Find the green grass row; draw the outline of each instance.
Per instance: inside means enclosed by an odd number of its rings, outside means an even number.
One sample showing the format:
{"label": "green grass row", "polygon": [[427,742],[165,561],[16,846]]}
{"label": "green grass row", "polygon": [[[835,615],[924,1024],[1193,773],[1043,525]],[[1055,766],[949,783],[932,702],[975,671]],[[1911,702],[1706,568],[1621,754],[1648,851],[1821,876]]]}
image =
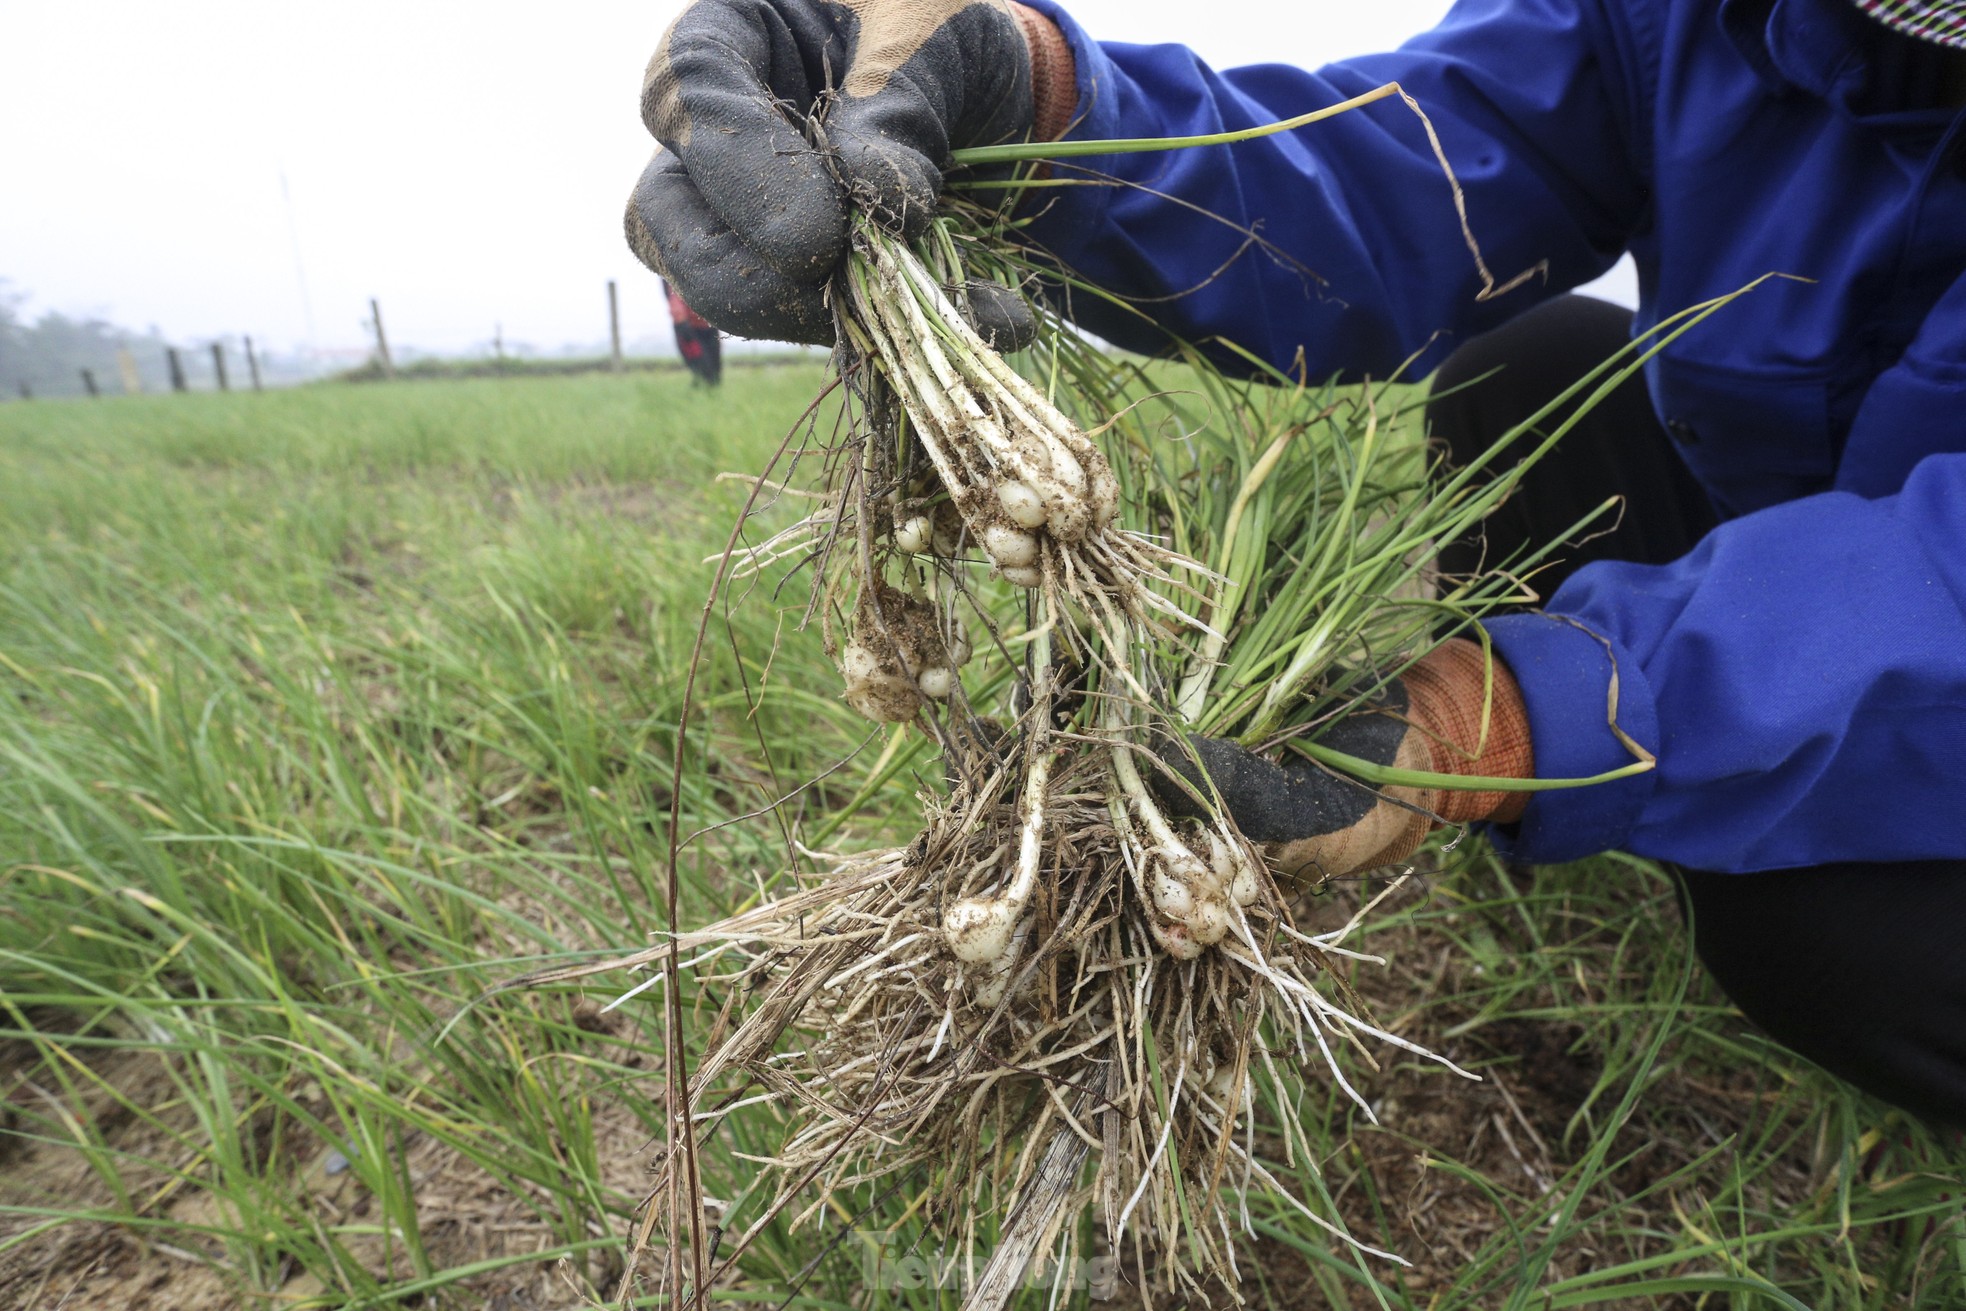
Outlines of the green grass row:
{"label": "green grass row", "polygon": [[[820,383],[815,368],[747,372],[753,385],[710,394],[669,378],[585,379],[137,401],[11,410],[0,458],[0,1001],[6,1030],[36,1047],[70,1117],[27,1106],[28,1133],[71,1140],[88,1158],[113,1209],[168,1228],[170,1215],[143,1202],[174,1178],[226,1201],[213,1252],[245,1283],[272,1290],[295,1264],[356,1297],[383,1297],[374,1257],[313,1215],[294,1181],[324,1147],[341,1146],[375,1205],[366,1225],[394,1243],[394,1296],[448,1277],[420,1247],[416,1191],[400,1165],[412,1137],[435,1137],[469,1157],[572,1247],[614,1230],[633,1197],[602,1186],[604,1156],[634,1157],[655,1118],[632,1081],[661,1055],[642,1030],[582,1031],[569,998],[510,996],[477,1007],[433,1040],[469,998],[545,953],[638,947],[659,924],[671,755],[684,669],[710,571],[699,562],[722,539],[738,500],[712,474],[757,465]],[[818,658],[766,666],[780,617],[756,603],[738,619],[746,663],[717,643],[703,685],[716,768],[697,772],[682,811],[691,828],[762,806],[775,786],[756,742],[770,741],[786,778],[830,767],[862,740]],[[102,1052],[133,1047],[166,1054],[174,1092],[168,1106],[121,1106],[114,1135],[92,1126],[123,1094],[97,1077]],[[695,846],[691,876],[771,873],[785,861],[763,829],[726,828]],[[593,1100],[609,1090],[644,1119],[644,1133],[595,1141]],[[738,710],[745,680],[762,693],[755,717]]]}
{"label": "green grass row", "polygon": [[[79,1226],[104,1222],[212,1266],[246,1305],[482,1305],[497,1288],[568,1289],[561,1273],[604,1292],[618,1267],[658,1115],[662,1047],[651,997],[613,1017],[595,1011],[627,983],[472,1000],[540,959],[639,947],[661,926],[675,725],[706,585],[742,493],[715,473],[759,469],[823,382],[816,366],[745,369],[715,393],[666,375],[517,379],[9,407],[0,416],[0,1073],[15,1150],[51,1182],[11,1168],[0,1196],[0,1272]],[[1660,871],[1629,861],[1545,872],[1520,888],[1484,862],[1399,904],[1364,939],[1396,950],[1393,969],[1358,972],[1382,1014],[1533,1091],[1520,1036],[1553,1034],[1564,1076],[1526,1112],[1418,1066],[1357,1075],[1397,1105],[1374,1130],[1314,1080],[1296,1108],[1330,1148],[1285,1175],[1372,1240],[1423,1258],[1418,1275],[1353,1257],[1279,1202],[1253,1208],[1263,1256],[1244,1290],[1255,1304],[1420,1307],[1696,1306],[1945,1307],[1966,1304],[1965,1154],[1757,1041],[1696,972]],[[795,632],[801,595],[756,588],[714,622],[683,797],[685,913],[706,920],[783,874],[789,829],[817,841],[825,815],[867,784],[884,742],[845,710],[815,634]],[[921,1307],[927,1293],[865,1287],[866,1244],[932,1242],[903,1192],[755,1244],[729,1299],[800,1306]],[[530,1229],[525,1245],[485,1255],[434,1222],[430,1160],[466,1167]],[[708,1163],[714,1195],[778,1129],[742,1118]],[[884,774],[894,832],[912,823],[915,757]],[[358,1205],[323,1205],[321,1164],[346,1159]],[[86,1164],[85,1185],[54,1187],[51,1160]],[[745,817],[831,769],[775,816]]]}

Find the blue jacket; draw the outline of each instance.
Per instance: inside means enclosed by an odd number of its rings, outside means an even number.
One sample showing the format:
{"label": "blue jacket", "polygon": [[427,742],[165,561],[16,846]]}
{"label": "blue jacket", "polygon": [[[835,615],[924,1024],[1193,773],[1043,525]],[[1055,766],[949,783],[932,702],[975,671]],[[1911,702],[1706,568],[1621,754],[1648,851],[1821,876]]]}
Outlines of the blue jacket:
{"label": "blue jacket", "polygon": [[[1031,235],[1091,281],[1148,301],[1160,322],[1191,340],[1222,334],[1286,366],[1301,345],[1314,373],[1386,374],[1416,350],[1426,370],[1454,344],[1634,254],[1642,293],[1639,326],[1777,271],[1814,280],[1766,284],[1682,338],[1648,369],[1651,396],[1726,521],[1688,557],[1664,567],[1603,563],[1580,569],[1539,615],[1502,618],[1488,627],[1525,689],[1540,775],[1586,777],[1631,761],[1606,724],[1615,667],[1618,723],[1659,757],[1656,771],[1615,783],[1539,795],[1506,843],[1520,860],[1553,861],[1616,848],[1709,870],[1748,871],[1842,861],[1966,858],[1966,113],[1881,111],[1869,94],[1863,18],[1847,0],[1461,0],[1439,27],[1394,52],[1306,71],[1277,64],[1214,72],[1180,46],[1096,45],[1049,0],[1032,0],[1063,27],[1077,57],[1082,139],[1189,134],[1270,123],[1396,80],[1426,108],[1465,188],[1470,219],[1498,279],[1547,260],[1548,279],[1485,304],[1443,180],[1415,117],[1395,99],[1292,133],[1231,147],[1081,161],[1140,188],[1070,187],[1052,191]],[[1081,321],[1120,343],[1154,350],[1156,331],[1096,305],[1079,306]],[[1243,234],[1146,188],[1255,228],[1277,251],[1234,258]],[[1316,23],[1304,20],[1288,40],[1313,52]]]}

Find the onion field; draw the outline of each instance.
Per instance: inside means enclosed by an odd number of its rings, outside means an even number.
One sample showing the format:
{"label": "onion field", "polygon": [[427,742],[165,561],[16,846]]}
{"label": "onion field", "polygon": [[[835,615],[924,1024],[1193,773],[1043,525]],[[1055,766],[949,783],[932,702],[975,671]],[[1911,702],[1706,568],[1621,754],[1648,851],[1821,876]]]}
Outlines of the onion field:
{"label": "onion field", "polygon": [[[660,991],[609,1006],[642,979],[621,973],[552,989],[493,991],[519,974],[648,946],[664,928],[670,807],[683,789],[679,901],[688,926],[755,902],[805,851],[847,852],[908,839],[943,774],[919,737],[856,716],[803,611],[805,591],[760,577],[705,614],[712,565],[751,486],[716,475],[758,471],[825,384],[817,362],[734,367],[718,391],[666,374],[527,377],[0,405],[0,1306],[573,1308],[610,1304],[664,1135]],[[1272,1158],[1274,1175],[1399,1265],[1337,1242],[1281,1198],[1252,1201],[1241,1298],[1272,1308],[1955,1307],[1966,1305],[1966,1147],[1848,1090],[1756,1034],[1698,968],[1665,870],[1619,856],[1556,869],[1506,869],[1470,838],[1400,882],[1377,876],[1325,890],[1301,913],[1331,928],[1386,893],[1354,939],[1350,983],[1377,1021],[1483,1076],[1472,1084],[1431,1063],[1340,1053],[1378,1124],[1315,1070],[1286,1107],[1320,1150]],[[957,1308],[968,1263],[902,1180],[769,1227],[742,1250],[719,1296],[735,1306]],[[784,1129],[763,1105],[727,1118],[704,1166],[707,1180],[739,1178]],[[1144,1306],[1126,1280],[1094,1258],[1026,1295],[1033,1306]],[[708,622],[684,777],[671,769],[690,651]],[[710,978],[684,998],[698,1041],[730,1000]]]}

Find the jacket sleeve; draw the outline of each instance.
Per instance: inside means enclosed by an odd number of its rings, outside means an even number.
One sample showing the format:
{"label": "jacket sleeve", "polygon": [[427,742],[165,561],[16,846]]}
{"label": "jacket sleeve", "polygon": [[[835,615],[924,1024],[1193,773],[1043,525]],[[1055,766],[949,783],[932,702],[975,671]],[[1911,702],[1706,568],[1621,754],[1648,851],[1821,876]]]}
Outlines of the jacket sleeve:
{"label": "jacket sleeve", "polygon": [[[1335,63],[1314,72],[1274,64],[1214,72],[1183,46],[1097,45],[1051,0],[1030,0],[1063,29],[1075,55],[1080,96],[1073,139],[1191,135],[1265,125],[1398,81],[1429,116],[1466,195],[1469,223],[1498,282],[1543,263],[1548,271],[1514,292],[1488,302],[1455,212],[1453,193],[1417,116],[1396,97],[1304,128],[1231,146],[1085,158],[1057,166],[1060,179],[1110,178],[1119,185],[1068,185],[1036,192],[1028,235],[1084,281],[1130,300],[1132,312],[1078,293],[1069,309],[1078,322],[1118,344],[1153,354],[1166,347],[1165,330],[1199,343],[1220,335],[1287,369],[1301,346],[1312,376],[1387,374],[1417,352],[1424,373],[1454,344],[1608,268],[1646,212],[1642,122],[1631,33],[1595,0],[1461,0],[1439,27],[1393,53]],[[1280,48],[1315,51],[1316,21],[1308,16],[1278,35]]]}
{"label": "jacket sleeve", "polygon": [[1840,862],[1957,858],[1966,848],[1966,621],[1966,454],[1945,454],[1920,461],[1898,494],[1872,499],[1841,491],[1803,498],[1725,523],[1684,559],[1663,567],[1599,562],[1579,570],[1550,600],[1550,614],[1503,617],[1486,626],[1525,691],[1541,777],[1589,777],[1634,759],[1607,728],[1607,695],[1615,667],[1620,726],[1658,757],[1656,771],[1597,787],[1537,794],[1517,830],[1496,835],[1518,860],[1558,861],[1613,848],[1714,872],[1744,872]]}

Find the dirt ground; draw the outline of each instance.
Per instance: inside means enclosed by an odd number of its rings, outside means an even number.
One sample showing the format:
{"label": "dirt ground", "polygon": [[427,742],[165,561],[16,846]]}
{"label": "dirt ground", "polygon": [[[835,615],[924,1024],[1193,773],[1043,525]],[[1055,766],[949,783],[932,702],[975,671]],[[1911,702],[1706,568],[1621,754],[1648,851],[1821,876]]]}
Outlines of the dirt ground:
{"label": "dirt ground", "polygon": [[[1370,949],[1387,957],[1390,968],[1360,970],[1354,981],[1372,1009],[1392,1030],[1481,1072],[1482,1083],[1470,1083],[1422,1061],[1403,1061],[1358,1079],[1380,1122],[1362,1127],[1323,1170],[1349,1229],[1363,1241],[1390,1249],[1412,1263],[1404,1281],[1417,1300],[1447,1291],[1501,1222],[1496,1203],[1478,1184],[1436,1165],[1444,1157],[1518,1194],[1547,1194],[1589,1148],[1588,1134],[1566,1135],[1603,1073],[1604,1053],[1592,1050],[1582,1028],[1574,1023],[1510,1017],[1476,1024],[1458,1038],[1453,1032],[1476,1017],[1455,1004],[1408,1014],[1419,998],[1481,996],[1472,964],[1427,931],[1409,928],[1373,936]],[[1723,1146],[1749,1120],[1781,1104],[1764,1071],[1738,1066],[1707,1082],[1670,1067],[1659,1074],[1607,1158],[1621,1163],[1596,1185],[1583,1211],[1625,1203],[1700,1155]],[[1361,1290],[1352,1308],[1329,1301],[1300,1254],[1275,1241],[1259,1240],[1252,1250],[1277,1311],[1362,1311],[1378,1303]],[[1775,1199],[1799,1203],[1822,1185],[1813,1163],[1797,1158],[1781,1162],[1761,1181]],[[1560,1252],[1543,1277],[1549,1282],[1631,1259],[1637,1253],[1572,1243]],[[1635,1204],[1624,1219],[1656,1218],[1653,1233],[1674,1233],[1673,1196],[1658,1194]],[[1691,1295],[1630,1302],[1633,1311],[1693,1311],[1700,1303]],[[1227,1295],[1185,1306],[1182,1311],[1226,1311],[1237,1303]],[[1368,1174],[1391,1219],[1381,1215],[1358,1181]],[[1169,1302],[1156,1298],[1154,1311],[1168,1311]],[[1122,1298],[1126,1311],[1146,1303]],[[1593,1304],[1622,1309],[1627,1302]]]}
{"label": "dirt ground", "polygon": [[[148,1238],[128,1225],[82,1222],[47,1229],[0,1253],[0,1307],[12,1311],[216,1311],[242,1306],[329,1305],[312,1276],[291,1273],[271,1297],[241,1301],[242,1281],[226,1277],[227,1255],[217,1244],[203,1252]],[[436,1268],[548,1249],[557,1240],[522,1201],[446,1145],[426,1138],[410,1145],[406,1163],[417,1184],[424,1242]],[[152,1053],[117,1051],[103,1055],[94,1068],[133,1105],[149,1108],[160,1124],[152,1125],[104,1094],[88,1100],[87,1111],[105,1144],[136,1159],[158,1159],[169,1153],[168,1129],[189,1130],[191,1115],[173,1102],[174,1090],[161,1059]],[[0,1138],[0,1207],[109,1207],[115,1198],[82,1153],[66,1145],[8,1134]],[[409,1297],[398,1305],[513,1311],[550,1311],[594,1305],[595,1296],[574,1271],[550,1262],[521,1262],[473,1279],[435,1300]],[[369,1216],[370,1200],[325,1143],[306,1171],[306,1188],[323,1223],[359,1223]],[[210,1195],[173,1185],[163,1170],[146,1177],[124,1166],[140,1215],[184,1223],[221,1222]],[[5,1087],[8,1127],[19,1128],[19,1108],[53,1095],[23,1045],[0,1046],[0,1087]],[[640,1162],[629,1147],[642,1133],[625,1106],[597,1112],[602,1141],[623,1144],[606,1183],[631,1193],[641,1186]],[[409,1271],[399,1248],[392,1257],[379,1238],[350,1244],[372,1274],[406,1277]],[[0,1244],[31,1233],[42,1222],[28,1215],[0,1214]],[[593,1272],[604,1284],[615,1272]]]}
{"label": "dirt ground", "polygon": [[[1448,1287],[1498,1222],[1495,1205],[1476,1184],[1428,1164],[1438,1154],[1518,1191],[1547,1191],[1584,1146],[1565,1142],[1565,1129],[1598,1080],[1601,1055],[1579,1046],[1580,1030],[1568,1024],[1517,1019],[1488,1022],[1455,1039],[1442,1034],[1470,1017],[1442,1007],[1397,1023],[1414,1040],[1483,1067],[1483,1083],[1473,1084],[1412,1061],[1391,1066],[1365,1083],[1383,1127],[1362,1129],[1323,1170],[1354,1233],[1413,1261],[1407,1285],[1420,1294]],[[81,1222],[47,1229],[0,1254],[0,1307],[31,1311],[97,1307],[145,1311],[210,1311],[242,1305],[221,1248],[200,1252],[147,1238],[128,1226]],[[431,1259],[438,1268],[548,1248],[556,1240],[523,1203],[446,1146],[425,1139],[408,1151]],[[1699,1085],[1668,1072],[1652,1090],[1613,1155],[1631,1157],[1598,1190],[1605,1202],[1628,1197],[1737,1130],[1754,1102],[1766,1096],[1749,1070],[1732,1086]],[[81,1153],[68,1146],[0,1136],[0,1206],[110,1206],[115,1199]],[[1420,996],[1463,994],[1473,982],[1451,949],[1417,931],[1373,940],[1393,967],[1360,972],[1360,983],[1381,1019],[1398,1016]],[[568,1269],[523,1261],[482,1276],[430,1302],[407,1298],[402,1305],[549,1311],[595,1305],[597,1294]],[[95,1063],[104,1081],[168,1126],[189,1128],[160,1058],[148,1052],[107,1051]],[[1281,1311],[1325,1311],[1329,1306],[1298,1255],[1280,1244],[1261,1242],[1253,1251]],[[158,1159],[169,1151],[166,1133],[103,1094],[86,1107],[104,1143],[137,1159]],[[324,1144],[307,1173],[307,1186],[324,1223],[360,1223],[370,1202],[347,1171],[332,1173],[332,1146]],[[212,1217],[207,1195],[125,1170],[141,1215],[193,1222]],[[25,1108],[53,1103],[45,1071],[31,1069],[29,1048],[0,1048],[0,1083],[12,1128]],[[609,1158],[610,1186],[638,1192],[643,1158],[632,1149],[643,1132],[624,1105],[602,1110],[601,1141],[624,1145]],[[292,1276],[253,1307],[304,1304],[324,1291],[307,1276]],[[1560,1254],[1548,1277],[1576,1274],[1631,1253],[1602,1254],[1574,1246]],[[1390,1232],[1356,1182],[1367,1170],[1397,1209]],[[0,1216],[0,1244],[30,1232],[40,1221],[19,1214]],[[360,1259],[376,1275],[390,1274],[390,1256],[377,1237]],[[1799,1162],[1791,1179],[1771,1181],[1800,1199],[1813,1185]],[[591,1272],[605,1289],[615,1271]],[[1141,1305],[1122,1293],[1118,1309]]]}

